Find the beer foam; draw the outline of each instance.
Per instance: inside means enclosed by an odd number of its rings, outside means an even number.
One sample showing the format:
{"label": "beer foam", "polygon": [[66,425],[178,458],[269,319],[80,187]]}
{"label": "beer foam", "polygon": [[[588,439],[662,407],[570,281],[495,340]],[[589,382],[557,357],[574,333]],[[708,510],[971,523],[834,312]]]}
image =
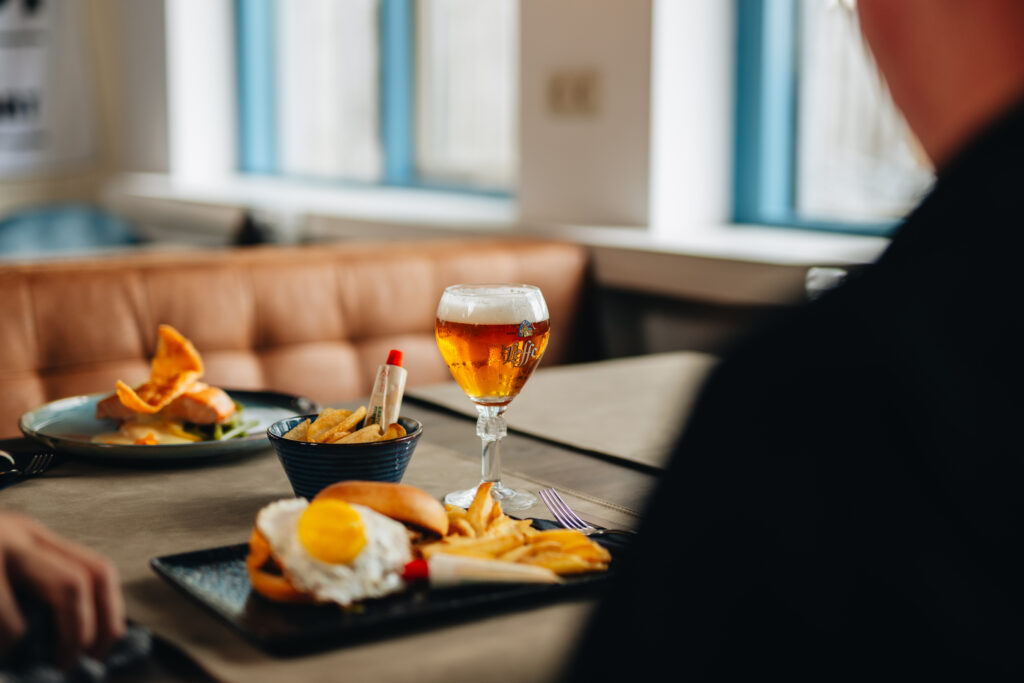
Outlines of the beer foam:
{"label": "beer foam", "polygon": [[524,320],[532,323],[547,320],[549,316],[547,308],[542,296],[523,296],[524,292],[532,292],[537,290],[527,290],[513,286],[495,286],[461,289],[451,289],[446,292],[438,307],[437,316],[440,320],[476,324],[516,324]]}

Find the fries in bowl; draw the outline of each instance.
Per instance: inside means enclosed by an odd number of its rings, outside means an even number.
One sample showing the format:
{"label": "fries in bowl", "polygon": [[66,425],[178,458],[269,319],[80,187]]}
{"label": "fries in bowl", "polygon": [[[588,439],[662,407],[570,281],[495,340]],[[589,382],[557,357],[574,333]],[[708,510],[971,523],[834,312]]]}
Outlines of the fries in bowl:
{"label": "fries in bowl", "polygon": [[326,408],[313,420],[305,419],[282,436],[287,439],[316,443],[366,443],[389,440],[405,436],[407,432],[403,426],[397,422],[389,425],[383,432],[378,424],[371,424],[360,427],[367,414],[367,407],[361,406],[355,410]]}

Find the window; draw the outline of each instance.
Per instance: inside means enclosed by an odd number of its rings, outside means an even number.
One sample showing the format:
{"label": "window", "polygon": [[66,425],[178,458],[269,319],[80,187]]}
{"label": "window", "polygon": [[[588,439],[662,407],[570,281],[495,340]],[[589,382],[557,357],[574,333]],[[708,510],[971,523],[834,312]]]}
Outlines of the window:
{"label": "window", "polygon": [[518,0],[420,0],[417,4],[416,40],[417,50],[416,152],[421,175],[434,181],[488,187],[512,187],[515,179],[517,148]]}
{"label": "window", "polygon": [[236,0],[240,169],[247,173],[270,174],[305,179],[509,193],[515,190],[517,138],[517,3],[513,0],[261,0]]}
{"label": "window", "polygon": [[[837,249],[848,260],[886,241],[784,231],[735,230],[736,225],[798,227],[884,236],[931,181],[898,117],[877,118],[876,103],[885,101],[862,47],[839,0],[699,0],[518,2],[514,0],[177,0],[167,3],[169,185],[164,192],[220,201],[246,201],[289,216],[312,213],[393,223],[528,229],[581,229],[587,239],[604,240],[607,233],[589,227],[626,228],[629,240],[755,257],[792,259],[793,244],[808,244],[818,262]],[[551,84],[559,74],[582,69],[599,73],[597,109],[585,116],[566,116],[552,109]],[[850,174],[836,162],[848,129],[870,143]],[[843,66],[850,75],[830,83],[833,65]]]}
{"label": "window", "polygon": [[739,221],[887,235],[898,220],[917,203],[933,182],[932,172],[879,77],[861,37],[852,0],[739,0],[738,28],[737,152],[735,185],[736,217]]}

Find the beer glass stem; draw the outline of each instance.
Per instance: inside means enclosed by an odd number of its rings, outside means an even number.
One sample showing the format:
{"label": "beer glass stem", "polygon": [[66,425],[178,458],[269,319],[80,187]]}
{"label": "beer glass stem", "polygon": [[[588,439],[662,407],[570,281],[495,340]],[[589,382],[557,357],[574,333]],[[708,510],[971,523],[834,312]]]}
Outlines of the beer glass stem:
{"label": "beer glass stem", "polygon": [[478,404],[477,433],[482,442],[482,481],[500,484],[501,480],[501,460],[499,446],[499,442],[507,433],[507,427],[503,414],[508,406],[487,406]]}

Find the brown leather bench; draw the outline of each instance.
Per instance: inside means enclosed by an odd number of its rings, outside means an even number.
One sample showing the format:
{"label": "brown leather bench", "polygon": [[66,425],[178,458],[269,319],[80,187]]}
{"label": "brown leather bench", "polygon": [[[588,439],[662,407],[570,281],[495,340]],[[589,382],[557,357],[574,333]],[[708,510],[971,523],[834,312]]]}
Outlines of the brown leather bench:
{"label": "brown leather bench", "polygon": [[411,387],[451,379],[436,348],[433,332],[435,310],[444,286],[460,282],[528,282],[542,287],[551,314],[552,334],[544,365],[571,362],[586,274],[585,248],[566,243],[508,239],[468,239],[373,243],[350,243],[294,247],[275,246],[181,252],[137,252],[100,258],[0,265],[0,439],[18,435],[17,418],[26,411],[63,396],[112,390],[118,378],[135,385],[147,378],[159,323],[171,324],[194,342],[205,363],[205,381],[227,388],[272,390],[303,395],[320,402],[353,400],[368,395],[375,371],[391,347],[403,350]]}

